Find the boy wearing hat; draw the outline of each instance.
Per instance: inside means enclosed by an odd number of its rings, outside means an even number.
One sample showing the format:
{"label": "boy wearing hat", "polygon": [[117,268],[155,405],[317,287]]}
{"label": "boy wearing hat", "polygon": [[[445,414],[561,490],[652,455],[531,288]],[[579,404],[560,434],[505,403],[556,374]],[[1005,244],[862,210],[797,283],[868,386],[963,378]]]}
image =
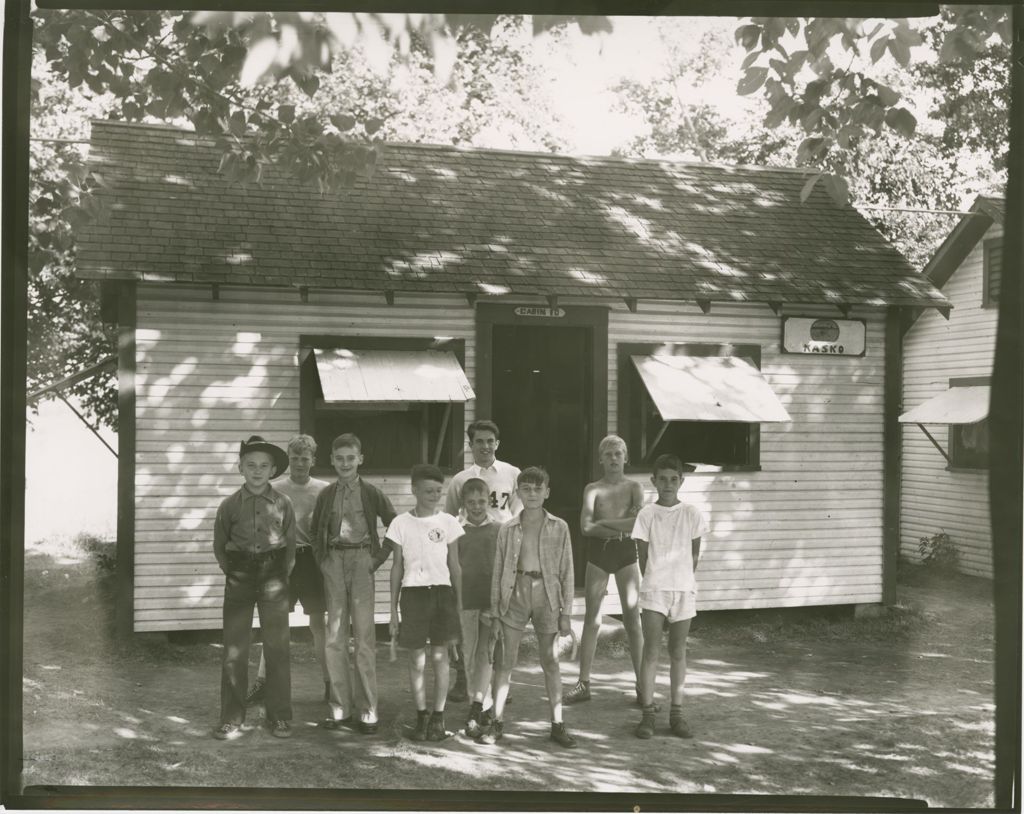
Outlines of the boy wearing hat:
{"label": "boy wearing hat", "polygon": [[249,645],[254,606],[258,609],[267,666],[266,692],[265,696],[267,723],[274,736],[284,738],[291,736],[289,596],[288,579],[295,557],[296,523],[291,501],[270,484],[270,480],[288,467],[288,456],[283,450],[258,436],[253,436],[240,444],[238,468],[244,479],[242,487],[220,503],[215,520],[213,549],[219,566],[226,577],[223,607],[223,645],[220,724],[212,735],[219,740],[232,740],[240,736],[245,718]]}

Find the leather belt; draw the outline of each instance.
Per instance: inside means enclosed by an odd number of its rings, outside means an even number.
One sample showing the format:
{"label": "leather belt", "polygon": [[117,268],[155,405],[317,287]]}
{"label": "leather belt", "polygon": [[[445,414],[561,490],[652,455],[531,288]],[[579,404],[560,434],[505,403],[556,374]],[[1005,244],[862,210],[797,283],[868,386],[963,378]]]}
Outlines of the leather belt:
{"label": "leather belt", "polygon": [[525,571],[517,568],[516,573],[525,576],[535,579],[541,579],[543,576],[542,572],[538,571]]}
{"label": "leather belt", "polygon": [[354,550],[369,548],[371,547],[371,543],[354,544],[328,543],[328,547],[333,549]]}

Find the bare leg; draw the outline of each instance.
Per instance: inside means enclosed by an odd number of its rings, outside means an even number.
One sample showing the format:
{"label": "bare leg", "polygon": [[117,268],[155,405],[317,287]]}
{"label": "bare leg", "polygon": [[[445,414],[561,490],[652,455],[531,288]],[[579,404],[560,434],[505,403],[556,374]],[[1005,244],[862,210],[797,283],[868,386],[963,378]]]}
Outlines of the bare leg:
{"label": "bare leg", "polygon": [[502,719],[503,711],[509,691],[511,676],[517,660],[519,646],[523,631],[508,626],[503,624],[502,629],[503,640],[500,667],[496,665],[495,671],[497,675],[496,688],[494,694],[494,717],[498,720]]}
{"label": "bare leg", "polygon": [[450,667],[449,663],[448,646],[444,645],[431,645],[431,659],[434,678],[434,699],[433,712],[444,712],[449,686],[449,673]]}
{"label": "bare leg", "polygon": [[684,687],[686,672],[686,643],[691,620],[685,620],[678,622],[671,623],[669,627],[669,640],[671,695],[671,705],[676,706],[682,705],[684,697]]}
{"label": "bare leg", "polygon": [[640,612],[638,607],[640,578],[640,571],[637,564],[633,563],[616,572],[615,578],[620,598],[624,625],[626,632],[635,675],[638,684],[640,680],[640,667],[644,638],[641,625]]}
{"label": "bare leg", "polygon": [[608,580],[607,573],[588,562],[585,577],[585,617],[580,646],[580,664],[579,681],[589,681],[601,623],[601,606],[607,590]]}
{"label": "bare leg", "polygon": [[643,610],[642,615],[643,637],[643,645],[639,685],[642,705],[647,706],[654,704],[657,668],[659,661],[663,627],[665,616],[655,611]]}
{"label": "bare leg", "polygon": [[260,658],[257,673],[257,678],[265,680],[266,676],[266,663],[264,650],[261,644],[260,649]]}
{"label": "bare leg", "polygon": [[426,658],[426,647],[409,651],[409,671],[411,688],[417,710],[421,711],[427,709],[424,677]]}
{"label": "bare leg", "polygon": [[537,634],[540,661],[544,674],[547,693],[551,710],[551,720],[555,723],[562,723],[562,693],[560,669],[556,651],[556,634]]}
{"label": "bare leg", "polygon": [[[314,653],[321,667],[322,675],[324,681],[329,681],[329,675],[327,671],[325,655],[326,629],[326,622],[324,614],[312,614],[309,618],[309,626],[312,636],[313,641]],[[261,669],[264,669],[264,660],[261,654]]]}

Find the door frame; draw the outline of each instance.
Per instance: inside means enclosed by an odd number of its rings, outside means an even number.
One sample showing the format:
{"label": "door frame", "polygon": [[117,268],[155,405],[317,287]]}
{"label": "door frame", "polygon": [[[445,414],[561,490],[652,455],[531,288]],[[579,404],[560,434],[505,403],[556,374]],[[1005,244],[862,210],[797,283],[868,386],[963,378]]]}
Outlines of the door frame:
{"label": "door frame", "polygon": [[[589,478],[593,473],[597,440],[608,433],[608,308],[603,306],[588,306],[566,305],[557,307],[558,317],[548,316],[552,309],[531,303],[477,303],[476,310],[475,418],[491,418],[493,402],[493,326],[519,325],[539,327],[583,327],[587,329],[591,367],[589,403],[586,470]],[[535,315],[516,313],[516,309],[526,308],[539,313]]]}

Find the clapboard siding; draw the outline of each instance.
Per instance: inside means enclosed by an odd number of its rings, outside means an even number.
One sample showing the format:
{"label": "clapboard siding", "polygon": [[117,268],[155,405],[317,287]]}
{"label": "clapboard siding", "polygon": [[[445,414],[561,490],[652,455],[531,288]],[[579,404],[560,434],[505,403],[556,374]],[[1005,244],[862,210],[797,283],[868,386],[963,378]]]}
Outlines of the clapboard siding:
{"label": "clapboard siding", "polygon": [[[945,460],[915,425],[902,426],[901,517],[901,554],[911,561],[919,560],[918,540],[944,530],[960,550],[960,570],[970,574],[992,577],[988,471],[949,471]],[[983,241],[1002,234],[1002,227],[993,224],[942,288],[954,306],[948,321],[935,311],[925,311],[903,337],[903,412],[946,390],[950,378],[990,375],[994,359],[997,308],[982,308],[983,264]],[[945,425],[927,425],[928,430],[945,449],[949,442]]]}
{"label": "clapboard siding", "polygon": [[[465,369],[470,382],[474,380],[474,314],[465,299],[452,296],[399,297],[394,306],[385,305],[381,297],[364,294],[313,292],[304,304],[296,291],[225,288],[215,302],[208,287],[140,285],[138,298],[137,387],[135,626],[136,631],[220,628],[223,578],[212,555],[212,526],[218,502],[241,485],[235,461],[240,438],[257,433],[282,446],[299,430],[299,334],[398,337],[448,336],[466,341]],[[414,505],[406,476],[391,475],[368,478],[387,494],[399,512]],[[388,607],[389,563],[377,573],[377,618],[383,621]],[[473,401],[466,403],[465,419],[473,420]],[[304,624],[304,617],[292,616],[293,624]]]}
{"label": "clapboard siding", "polygon": [[[780,353],[780,319],[764,306],[714,304],[707,316],[694,306],[642,302],[637,314],[616,306],[611,311],[609,325],[609,432],[617,431],[617,343],[666,342],[757,344],[761,347],[761,371],[793,418],[788,424],[761,424],[761,471],[689,476],[683,485],[683,495],[708,513],[712,528],[704,543],[699,572],[699,609],[752,608],[881,601],[882,583],[882,442],[884,318],[878,311],[852,314],[867,320],[867,354],[863,357],[824,357]],[[644,476],[634,476],[644,487],[647,501],[657,497]]]}
{"label": "clapboard siding", "polygon": [[[471,383],[475,382],[475,314],[464,299],[436,296],[399,297],[392,307],[372,295],[312,292],[304,304],[296,292],[223,288],[217,301],[202,287],[140,285],[138,297],[135,610],[136,631],[220,627],[223,579],[212,556],[212,523],[219,500],[240,486],[235,460],[239,438],[256,432],[283,446],[299,426],[298,334],[404,337],[449,336],[465,340],[465,370]],[[638,314],[614,303],[609,309],[608,402],[609,431],[615,431],[617,419],[617,343],[658,341],[754,343],[762,347],[762,371],[794,420],[787,424],[761,425],[761,472],[698,474],[687,479],[683,493],[711,516],[712,529],[705,542],[700,571],[702,609],[775,607],[880,601],[882,578],[882,445],[883,319],[879,311],[853,315],[868,319],[867,354],[859,359],[780,354],[780,321],[767,307],[756,305],[715,306],[709,316],[687,304],[642,302]],[[370,476],[402,512],[414,505],[405,474]],[[387,620],[389,564],[377,574],[377,621]],[[618,598],[613,585],[604,612],[618,612]],[[656,497],[648,480],[638,475],[649,501]],[[465,419],[473,420],[473,402],[468,402]]]}

